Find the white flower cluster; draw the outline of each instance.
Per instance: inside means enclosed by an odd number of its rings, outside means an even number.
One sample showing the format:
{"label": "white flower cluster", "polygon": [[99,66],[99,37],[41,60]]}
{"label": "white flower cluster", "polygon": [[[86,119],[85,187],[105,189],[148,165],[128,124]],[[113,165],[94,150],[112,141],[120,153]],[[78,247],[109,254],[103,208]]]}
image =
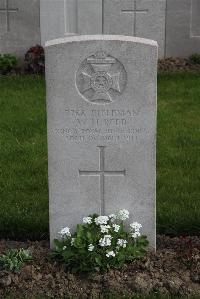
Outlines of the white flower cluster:
{"label": "white flower cluster", "polygon": [[105,224],[106,225],[109,220],[108,216],[98,216],[98,217],[94,219],[96,225],[104,225]]}
{"label": "white flower cluster", "polygon": [[94,246],[95,245],[91,244],[88,246],[88,251],[92,252],[94,250]]}
{"label": "white flower cluster", "polygon": [[92,222],[92,218],[90,217],[84,217],[83,219],[83,223],[86,224],[91,224]]}
{"label": "white flower cluster", "polygon": [[[100,230],[102,234],[104,234],[100,240],[99,241],[99,246],[104,247],[108,247],[112,245],[112,241],[113,237],[109,234],[109,231],[113,228],[114,232],[118,233],[120,229],[120,225],[114,223],[116,219],[117,220],[124,221],[129,218],[129,211],[125,209],[121,209],[117,214],[111,214],[108,216],[99,216],[94,219],[94,223],[101,228],[100,229]],[[116,252],[112,251],[107,251],[106,253],[106,257],[115,257],[118,252],[120,248],[126,248],[128,242],[124,239],[118,239],[117,241]],[[137,238],[141,235],[140,232],[140,228],[142,228],[141,224],[137,222],[134,222],[130,224],[132,238],[136,239]],[[63,239],[67,237],[71,237],[70,228],[68,227],[64,227],[59,233]],[[92,217],[84,217],[83,220],[83,224],[92,224]],[[92,250],[93,252],[95,247],[93,244],[89,244],[88,247],[88,251],[92,252]],[[73,246],[75,241],[75,238],[71,238],[71,246]],[[64,250],[68,247],[64,246],[63,246],[63,250]],[[111,225],[107,225],[110,220]]]}
{"label": "white flower cluster", "polygon": [[126,248],[126,246],[128,242],[126,240],[122,239],[118,239],[117,244],[120,248],[121,247]]}
{"label": "white flower cluster", "polygon": [[108,233],[109,229],[111,228],[110,225],[100,225],[101,233]]}
{"label": "white flower cluster", "polygon": [[125,209],[123,209],[119,211],[117,215],[117,219],[122,220],[120,221],[124,221],[129,218],[129,211]]}
{"label": "white flower cluster", "polygon": [[113,226],[115,232],[118,232],[120,228],[120,225],[115,224],[111,225]]}
{"label": "white flower cluster", "polygon": [[142,225],[141,224],[137,222],[134,222],[130,224],[131,229],[132,233],[131,235],[134,239],[138,238],[141,234],[140,233],[140,228],[142,228]]}
{"label": "white flower cluster", "polygon": [[103,238],[102,237],[99,241],[99,245],[102,247],[106,247],[111,245],[112,236],[110,235],[104,235]]}
{"label": "white flower cluster", "polygon": [[107,251],[106,257],[115,257],[115,255],[114,251],[109,251],[108,253]]}
{"label": "white flower cluster", "polygon": [[71,237],[71,235],[69,227],[66,227],[62,229],[59,233],[61,236],[61,238],[70,237]]}

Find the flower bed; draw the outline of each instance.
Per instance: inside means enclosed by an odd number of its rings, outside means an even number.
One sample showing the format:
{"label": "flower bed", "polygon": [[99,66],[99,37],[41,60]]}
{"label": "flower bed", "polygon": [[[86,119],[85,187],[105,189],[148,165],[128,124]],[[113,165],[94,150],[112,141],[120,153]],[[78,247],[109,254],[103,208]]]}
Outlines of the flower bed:
{"label": "flower bed", "polygon": [[72,235],[69,227],[63,227],[59,233],[61,238],[54,241],[55,245],[53,256],[59,261],[63,263],[73,272],[79,272],[104,271],[111,268],[116,268],[120,269],[124,264],[125,262],[132,261],[145,255],[148,244],[147,236],[141,235],[140,229],[143,227],[140,223],[136,222],[131,223],[129,227],[124,223],[129,217],[129,211],[125,209],[121,209],[115,214],[111,214],[107,216],[100,216],[96,214],[84,217],[82,223],[77,225],[76,232]]}
{"label": "flower bed", "polygon": [[145,294],[154,293],[180,295],[200,295],[200,238],[196,237],[176,238],[171,238],[163,236],[157,236],[158,249],[156,253],[149,253],[139,260],[136,260],[125,266],[120,270],[110,270],[104,274],[83,275],[73,274],[67,271],[65,267],[49,258],[49,245],[47,241],[39,242],[19,242],[0,240],[0,253],[4,253],[7,248],[28,248],[32,253],[34,259],[22,268],[20,273],[13,273],[3,270],[0,273],[0,299],[9,293],[16,299],[25,296],[30,299],[32,296],[41,295],[61,298],[65,295],[77,298],[88,298],[103,296],[108,293],[121,296],[129,296],[140,293]]}
{"label": "flower bed", "polygon": [[200,72],[200,63],[193,63],[195,62],[191,61],[191,58],[168,58],[164,59],[160,59],[158,62],[158,73],[163,73],[163,72],[167,73],[180,72]]}

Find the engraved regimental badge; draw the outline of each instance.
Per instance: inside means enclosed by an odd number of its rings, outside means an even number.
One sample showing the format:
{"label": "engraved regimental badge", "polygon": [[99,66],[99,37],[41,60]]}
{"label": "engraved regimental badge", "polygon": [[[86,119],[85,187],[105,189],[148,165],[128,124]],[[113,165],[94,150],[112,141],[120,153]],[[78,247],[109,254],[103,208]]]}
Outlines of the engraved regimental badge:
{"label": "engraved regimental badge", "polygon": [[76,74],[76,86],[78,90],[81,95],[85,100],[95,104],[108,104],[114,101],[116,97],[121,95],[126,87],[127,79],[127,75],[124,67],[120,61],[102,51],[100,51],[85,59],[81,64]]}

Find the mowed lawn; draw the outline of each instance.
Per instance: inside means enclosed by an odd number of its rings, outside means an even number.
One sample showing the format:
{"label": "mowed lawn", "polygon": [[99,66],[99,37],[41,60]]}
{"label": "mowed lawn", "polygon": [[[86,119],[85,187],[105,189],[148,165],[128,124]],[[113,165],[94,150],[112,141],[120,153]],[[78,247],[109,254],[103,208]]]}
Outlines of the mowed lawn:
{"label": "mowed lawn", "polygon": [[[0,77],[0,237],[20,239],[40,239],[48,237],[48,196],[47,163],[46,127],[45,96],[45,85],[44,78],[38,76]],[[157,233],[165,233],[173,235],[182,234],[196,234],[200,232],[200,74],[171,74],[169,75],[160,75],[158,81],[158,131],[157,154]]]}
{"label": "mowed lawn", "polygon": [[159,77],[158,84],[158,128],[157,151],[157,213],[158,233],[174,234],[200,234],[200,74],[179,74],[175,75],[163,75]]}

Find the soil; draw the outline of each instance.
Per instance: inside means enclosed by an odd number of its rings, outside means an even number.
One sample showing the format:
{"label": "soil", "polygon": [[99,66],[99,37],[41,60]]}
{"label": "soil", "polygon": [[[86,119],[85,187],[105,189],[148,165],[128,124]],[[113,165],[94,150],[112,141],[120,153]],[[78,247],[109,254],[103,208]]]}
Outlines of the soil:
{"label": "soil", "polygon": [[194,63],[189,59],[187,58],[165,58],[167,59],[162,59],[158,60],[158,72],[161,73],[165,72],[163,73],[170,72],[168,73],[175,72],[200,72],[200,64]]}
{"label": "soil", "polygon": [[32,251],[34,259],[23,267],[19,273],[13,273],[9,271],[0,270],[0,298],[4,298],[8,294],[16,298],[32,298],[39,295],[56,298],[61,298],[65,296],[76,298],[103,298],[107,294],[112,294],[115,296],[131,296],[139,293],[144,294],[149,294],[156,293],[170,295],[185,295],[187,296],[200,295],[200,237],[171,238],[164,236],[157,236],[157,252],[150,252],[143,258],[126,265],[120,270],[111,270],[104,274],[97,273],[88,275],[83,275],[73,274],[67,271],[64,266],[59,264],[49,257],[50,250],[48,241],[34,242],[23,242],[0,240],[0,253],[4,253],[8,248],[28,248]]}

